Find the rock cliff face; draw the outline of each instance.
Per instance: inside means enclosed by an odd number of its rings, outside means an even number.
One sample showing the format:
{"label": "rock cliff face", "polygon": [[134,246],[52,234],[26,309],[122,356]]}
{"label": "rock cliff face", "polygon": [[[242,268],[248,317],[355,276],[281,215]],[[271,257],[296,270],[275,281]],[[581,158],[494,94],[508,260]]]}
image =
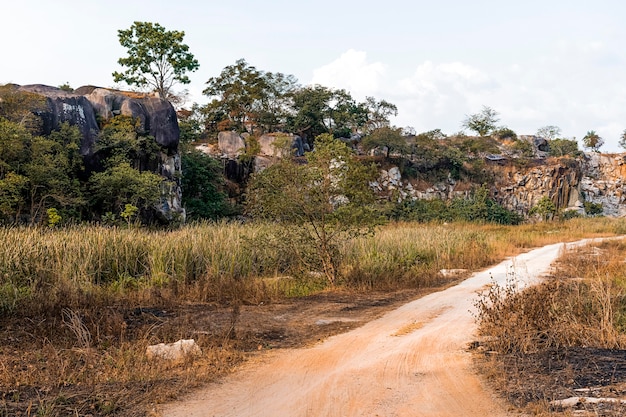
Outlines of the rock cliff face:
{"label": "rock cliff face", "polygon": [[154,138],[162,148],[161,159],[157,172],[165,178],[162,188],[162,200],[160,205],[156,208],[162,218],[168,220],[184,218],[184,210],[181,205],[181,190],[178,178],[181,171],[181,161],[178,153],[179,129],[175,110],[169,102],[147,94],[120,91],[90,86],[81,87],[72,92],[65,91],[58,88],[42,85],[19,86],[19,90],[35,93],[46,97],[46,109],[38,114],[42,120],[42,134],[46,135],[57,129],[65,122],[79,127],[83,137],[81,144],[81,153],[88,166],[95,153],[95,147],[99,133],[98,118],[106,120],[118,115],[127,115],[138,119],[142,130]]}
{"label": "rock cliff face", "polygon": [[[545,196],[549,197],[559,210],[574,210],[584,214],[584,202],[602,204],[603,215],[616,217],[626,216],[626,194],[624,190],[624,178],[626,178],[626,154],[604,154],[590,153],[576,159],[566,158],[554,158],[536,159],[522,165],[513,160],[487,161],[487,169],[493,174],[494,182],[488,186],[494,199],[508,209],[524,215]],[[380,195],[397,202],[406,199],[449,199],[468,196],[472,189],[481,185],[449,179],[431,184],[402,178],[400,171],[396,166],[381,171],[379,179],[371,185]]]}

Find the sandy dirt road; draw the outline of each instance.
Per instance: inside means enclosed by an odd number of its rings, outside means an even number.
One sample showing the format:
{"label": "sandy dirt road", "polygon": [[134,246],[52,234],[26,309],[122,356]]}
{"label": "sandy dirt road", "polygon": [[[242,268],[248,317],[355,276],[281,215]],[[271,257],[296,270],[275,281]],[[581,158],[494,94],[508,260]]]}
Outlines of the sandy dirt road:
{"label": "sandy dirt road", "polygon": [[162,406],[159,411],[163,417],[286,416],[334,417],[363,416],[436,416],[495,417],[508,415],[504,407],[483,385],[472,369],[471,353],[466,350],[477,328],[472,313],[477,292],[493,282],[502,284],[512,277],[523,286],[545,274],[565,245],[555,244],[530,251],[476,274],[455,286],[413,301],[353,331],[332,337],[310,348],[270,352],[219,383],[211,385],[180,402]]}

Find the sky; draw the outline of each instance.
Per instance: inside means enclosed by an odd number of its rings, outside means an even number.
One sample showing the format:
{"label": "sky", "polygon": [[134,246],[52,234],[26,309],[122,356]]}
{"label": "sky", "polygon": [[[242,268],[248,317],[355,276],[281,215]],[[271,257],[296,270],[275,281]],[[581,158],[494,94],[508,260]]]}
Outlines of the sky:
{"label": "sky", "polygon": [[219,75],[223,68],[242,58],[257,69],[294,75],[301,85],[319,84],[348,90],[359,102],[370,96],[396,104],[399,113],[391,122],[398,127],[413,127],[417,133],[440,128],[446,135],[460,132],[463,119],[487,106],[499,112],[499,125],[513,129],[519,135],[536,133],[539,128],[550,124],[560,127],[563,137],[580,139],[592,129],[605,140],[604,152],[621,152],[618,142],[626,127],[626,3],[622,0],[471,0],[317,0],[313,1],[255,0],[145,0],[18,0],[0,0],[0,38],[2,42],[0,65],[0,83],[83,86],[126,87],[113,82],[112,72],[124,70],[116,61],[127,54],[117,39],[117,30],[129,28],[135,21],[159,23],[168,30],[185,31],[184,41],[201,65],[198,71],[190,74],[191,84],[177,88],[189,90],[190,102],[206,103],[209,99],[201,94],[208,79]]}

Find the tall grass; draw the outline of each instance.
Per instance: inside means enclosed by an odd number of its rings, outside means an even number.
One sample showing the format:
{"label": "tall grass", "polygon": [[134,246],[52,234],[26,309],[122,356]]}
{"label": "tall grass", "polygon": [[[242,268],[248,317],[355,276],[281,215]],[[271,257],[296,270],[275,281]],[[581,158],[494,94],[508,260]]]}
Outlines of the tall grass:
{"label": "tall grass", "polygon": [[[169,300],[227,301],[232,300],[256,302],[265,298],[307,292],[294,290],[298,285],[311,289],[320,289],[320,283],[304,282],[302,278],[287,280],[268,280],[263,278],[283,277],[293,271],[290,258],[279,249],[286,246],[267,244],[277,238],[271,224],[202,223],[187,226],[175,231],[156,231],[133,228],[111,228],[96,226],[78,226],[64,229],[30,228],[0,228],[0,312],[15,312],[25,308],[31,315],[39,311],[110,303],[120,297],[144,301],[154,298]],[[517,226],[501,226],[466,224],[426,224],[398,223],[381,227],[375,235],[350,241],[341,246],[343,284],[361,289],[379,289],[432,286],[439,283],[438,270],[445,268],[477,269],[488,265],[523,248],[564,240],[610,234],[625,230],[624,222],[605,219],[584,220],[576,219],[568,222]],[[316,280],[315,270],[308,280]]]}

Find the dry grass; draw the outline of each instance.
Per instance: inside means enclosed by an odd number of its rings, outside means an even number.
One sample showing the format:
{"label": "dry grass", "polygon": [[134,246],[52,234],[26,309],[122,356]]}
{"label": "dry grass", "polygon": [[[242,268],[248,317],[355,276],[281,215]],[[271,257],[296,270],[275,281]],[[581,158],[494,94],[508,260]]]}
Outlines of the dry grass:
{"label": "dry grass", "polygon": [[[551,278],[543,283],[519,292],[512,286],[501,288],[493,287],[478,299],[480,330],[485,339],[483,349],[494,353],[481,366],[482,371],[507,398],[533,415],[552,415],[557,412],[567,415],[572,411],[549,405],[550,401],[580,395],[574,390],[592,387],[604,396],[613,397],[625,394],[623,387],[626,376],[625,348],[626,344],[626,241],[614,240],[574,249],[562,255]],[[577,407],[599,415],[614,416],[623,415],[623,405],[593,404]]]}
{"label": "dry grass", "polygon": [[[240,318],[240,306],[267,304],[287,296],[299,296],[327,290],[327,283],[314,272],[303,276],[289,276],[294,261],[271,245],[261,244],[273,235],[271,225],[194,224],[174,231],[79,226],[66,229],[0,228],[0,329],[3,339],[0,343],[0,416],[145,415],[146,404],[168,400],[178,393],[216,378],[231,369],[245,357],[234,330]],[[355,240],[342,247],[343,279],[340,285],[362,294],[375,290],[435,287],[447,282],[437,271],[446,268],[480,269],[526,248],[559,241],[613,234],[625,228],[621,221],[595,220],[511,227],[462,224],[438,225],[394,224],[381,227],[375,236]],[[144,354],[146,345],[177,340],[183,338],[195,338],[204,352],[203,356],[177,365],[148,361]],[[230,327],[191,331],[195,307],[205,312],[213,306],[229,306]]]}

